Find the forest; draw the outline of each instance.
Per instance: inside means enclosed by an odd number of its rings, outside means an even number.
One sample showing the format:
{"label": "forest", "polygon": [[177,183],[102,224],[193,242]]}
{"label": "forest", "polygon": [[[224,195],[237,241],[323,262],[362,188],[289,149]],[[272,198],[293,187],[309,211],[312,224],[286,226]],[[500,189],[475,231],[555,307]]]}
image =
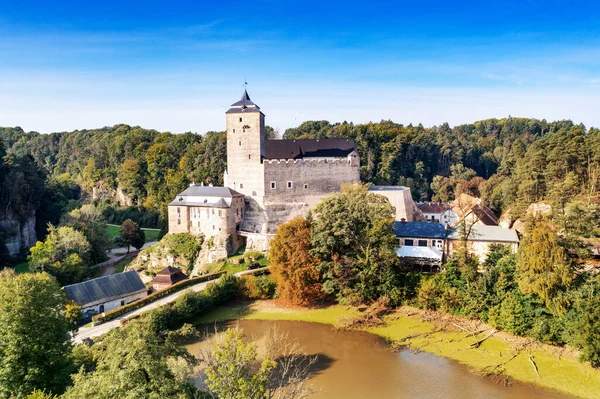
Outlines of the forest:
{"label": "forest", "polygon": [[[411,188],[414,200],[452,200],[458,189],[483,198],[487,205],[499,215],[508,209],[513,220],[523,215],[530,203],[543,200],[550,201],[562,226],[576,235],[598,235],[598,188],[600,181],[600,130],[567,121],[548,122],[543,120],[510,117],[503,119],[490,119],[453,127],[445,124],[428,128],[385,121],[363,124],[310,121],[284,131],[283,139],[324,138],[351,138],[355,140],[361,159],[361,181],[381,185],[404,185]],[[101,206],[107,222],[119,224],[130,218],[144,227],[159,227],[166,231],[166,204],[191,182],[221,185],[226,164],[226,133],[220,132],[174,134],[124,125],[98,129],[46,134],[24,131],[20,128],[0,128],[0,212],[21,218],[34,212],[37,216],[36,231],[39,239],[44,239],[48,222],[56,224],[61,214],[70,210],[68,202],[79,199]],[[267,138],[276,138],[273,128],[267,127]]]}

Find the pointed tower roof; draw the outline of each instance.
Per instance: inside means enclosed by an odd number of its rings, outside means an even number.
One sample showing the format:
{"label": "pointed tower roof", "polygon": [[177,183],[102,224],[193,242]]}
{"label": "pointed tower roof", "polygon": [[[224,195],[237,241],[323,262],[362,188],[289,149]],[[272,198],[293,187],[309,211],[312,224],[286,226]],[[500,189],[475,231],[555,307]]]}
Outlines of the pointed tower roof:
{"label": "pointed tower roof", "polygon": [[246,89],[245,89],[243,94],[240,100],[232,104],[230,109],[225,113],[231,113],[252,112],[260,112],[260,107],[251,101]]}

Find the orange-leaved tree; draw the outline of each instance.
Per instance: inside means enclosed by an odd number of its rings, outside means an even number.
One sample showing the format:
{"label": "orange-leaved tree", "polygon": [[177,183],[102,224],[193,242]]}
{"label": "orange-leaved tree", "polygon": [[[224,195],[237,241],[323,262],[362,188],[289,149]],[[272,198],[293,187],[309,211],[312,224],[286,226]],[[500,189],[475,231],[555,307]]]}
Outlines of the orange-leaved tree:
{"label": "orange-leaved tree", "polygon": [[270,243],[270,251],[269,256],[273,278],[277,284],[277,296],[281,299],[296,305],[309,305],[322,301],[325,297],[322,287],[320,273],[317,268],[319,262],[310,254],[311,246],[311,226],[310,221],[302,217],[297,217],[285,223],[280,225],[274,238]]}

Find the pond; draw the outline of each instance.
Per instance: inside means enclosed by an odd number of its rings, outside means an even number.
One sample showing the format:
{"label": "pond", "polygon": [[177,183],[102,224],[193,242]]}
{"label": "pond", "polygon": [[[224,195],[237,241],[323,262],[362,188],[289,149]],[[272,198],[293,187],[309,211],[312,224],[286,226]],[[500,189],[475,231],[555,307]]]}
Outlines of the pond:
{"label": "pond", "polygon": [[[320,391],[310,398],[481,398],[498,399],[545,398],[554,399],[570,397],[531,385],[514,383],[507,387],[488,378],[482,377],[471,373],[468,368],[453,361],[424,352],[415,354],[409,350],[392,351],[386,341],[379,337],[365,332],[337,330],[328,325],[314,323],[279,321],[242,320],[219,325],[219,330],[238,325],[250,340],[259,340],[275,325],[281,333],[287,333],[290,340],[297,340],[307,353],[318,356],[311,379],[312,385]],[[188,349],[193,355],[208,347],[206,339],[187,345]],[[199,369],[196,382],[199,387],[202,383],[202,373]],[[214,331],[214,326],[205,327],[204,331]]]}

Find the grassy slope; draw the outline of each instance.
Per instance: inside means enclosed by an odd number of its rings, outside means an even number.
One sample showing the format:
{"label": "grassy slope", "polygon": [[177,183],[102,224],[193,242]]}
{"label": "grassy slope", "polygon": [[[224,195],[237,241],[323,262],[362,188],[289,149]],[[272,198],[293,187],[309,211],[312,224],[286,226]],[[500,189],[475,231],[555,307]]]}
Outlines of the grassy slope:
{"label": "grassy slope", "polygon": [[[439,330],[434,323],[422,321],[419,316],[408,316],[404,313],[398,312],[385,318],[385,326],[365,329],[367,331],[397,343],[455,360],[478,371],[485,371],[498,364],[505,362],[515,353],[514,348],[506,334],[502,334],[504,338],[493,336],[486,340],[476,349],[469,348],[470,344],[488,335],[480,334],[477,339],[467,333]],[[537,376],[526,352],[522,351],[518,355],[503,366],[506,374],[519,381],[537,384],[541,386],[585,398],[600,398],[600,372],[587,364],[579,362],[576,355],[569,353],[558,356],[560,349],[543,345],[529,350],[539,370],[541,378]],[[340,317],[356,314],[352,309],[336,306],[320,309],[279,308],[275,306],[253,306],[221,307],[200,318],[197,322],[202,323],[236,319],[283,320],[314,322],[336,325]]]}
{"label": "grassy slope", "polygon": [[[230,274],[234,274],[238,272],[247,270],[247,266],[252,262],[247,258],[252,255],[258,255],[258,253],[253,253],[249,254],[245,253],[244,254],[245,248],[240,248],[237,253],[233,255],[226,260],[222,262],[216,262],[208,264],[204,267],[210,272],[226,271]],[[262,267],[268,266],[269,264],[268,258],[266,256],[262,256],[261,258],[256,261]],[[246,258],[245,262],[241,264],[235,264],[231,261],[241,258]]]}

